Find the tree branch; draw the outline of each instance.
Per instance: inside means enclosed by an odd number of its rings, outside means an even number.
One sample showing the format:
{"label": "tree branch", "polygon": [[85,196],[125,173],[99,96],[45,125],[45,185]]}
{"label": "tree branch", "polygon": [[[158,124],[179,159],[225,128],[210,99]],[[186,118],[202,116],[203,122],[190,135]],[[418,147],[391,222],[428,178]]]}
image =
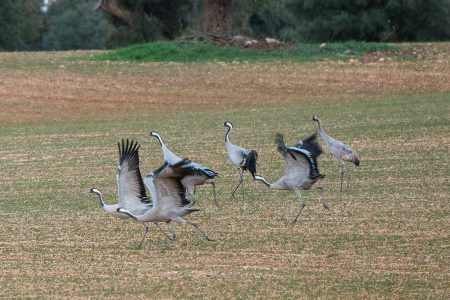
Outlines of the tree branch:
{"label": "tree branch", "polygon": [[117,1],[113,0],[99,0],[95,8],[95,10],[101,10],[118,18],[124,21],[128,24],[131,24],[131,19],[132,12],[129,10],[123,7],[118,5]]}

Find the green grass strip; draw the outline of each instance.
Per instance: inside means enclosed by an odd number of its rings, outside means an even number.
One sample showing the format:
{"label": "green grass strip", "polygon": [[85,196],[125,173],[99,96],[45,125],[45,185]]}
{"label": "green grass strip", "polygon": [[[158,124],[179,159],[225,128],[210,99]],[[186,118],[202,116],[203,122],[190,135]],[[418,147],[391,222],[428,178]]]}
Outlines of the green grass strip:
{"label": "green grass strip", "polygon": [[220,47],[205,43],[197,42],[186,42],[160,41],[146,44],[140,44],[118,49],[105,53],[92,56],[87,59],[94,60],[153,62],[203,62],[218,61],[231,62],[235,61],[242,62],[246,61],[253,62],[268,62],[272,61],[293,62],[309,62],[320,61],[326,59],[330,59],[334,60],[341,59],[345,60],[354,57],[377,51],[384,52],[401,50],[400,46],[396,45],[381,43],[349,42],[341,43],[331,43],[321,48],[319,44],[298,44],[271,50],[256,50],[233,47]]}

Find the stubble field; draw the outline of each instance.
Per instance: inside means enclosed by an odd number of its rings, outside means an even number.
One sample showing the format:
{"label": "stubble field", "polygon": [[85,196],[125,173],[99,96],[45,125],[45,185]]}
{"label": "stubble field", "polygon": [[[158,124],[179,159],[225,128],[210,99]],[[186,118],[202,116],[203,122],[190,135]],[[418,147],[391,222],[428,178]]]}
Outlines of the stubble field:
{"label": "stubble field", "polygon": [[[450,172],[450,43],[416,45],[421,56],[416,60],[369,59],[307,63],[163,63],[97,62],[71,59],[91,52],[19,53],[0,53],[0,298],[200,298],[381,298],[448,298],[450,294],[449,182]],[[99,187],[109,203],[116,203],[117,142],[124,137],[140,142],[141,171],[145,174],[162,164],[162,154],[157,141],[147,136],[150,130],[157,130],[172,151],[218,171],[221,177],[216,182],[220,207],[214,206],[211,187],[198,187],[196,205],[201,211],[191,215],[216,242],[202,240],[190,226],[175,225],[178,240],[162,253],[163,237],[153,225],[143,250],[136,247],[142,233],[142,226],[132,221],[115,219],[102,210],[95,195],[89,194],[90,187]],[[326,190],[323,199],[315,192],[303,192],[306,207],[296,225],[291,224],[299,205],[294,193],[269,190],[246,174],[244,187],[245,197],[229,198],[239,179],[227,158],[223,142],[225,132],[224,121],[231,120],[235,126],[230,136],[233,143],[259,152],[258,172],[274,182],[284,171],[284,161],[275,149],[274,134],[281,131],[289,145],[317,130],[311,119],[315,114],[320,116],[328,133],[357,150],[362,158],[361,167],[348,166],[351,176],[348,190],[339,193],[339,165],[327,152],[319,158],[319,170],[327,177],[317,184]],[[321,203],[327,203],[332,209],[325,210]]]}

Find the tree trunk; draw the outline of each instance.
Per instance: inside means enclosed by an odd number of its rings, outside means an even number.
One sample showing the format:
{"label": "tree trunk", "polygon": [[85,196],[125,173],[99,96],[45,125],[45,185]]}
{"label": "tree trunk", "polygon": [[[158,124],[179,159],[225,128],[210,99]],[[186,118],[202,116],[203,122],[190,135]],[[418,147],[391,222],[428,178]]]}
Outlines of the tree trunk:
{"label": "tree trunk", "polygon": [[103,11],[112,15],[124,21],[128,24],[131,25],[132,16],[132,12],[129,10],[123,7],[118,5],[118,3],[114,0],[99,0],[97,4],[95,9],[98,10],[103,10]]}
{"label": "tree trunk", "polygon": [[227,36],[231,34],[231,21],[232,9],[231,0],[204,0],[204,5],[203,14],[201,18],[200,23],[201,30],[207,33],[220,34]]}

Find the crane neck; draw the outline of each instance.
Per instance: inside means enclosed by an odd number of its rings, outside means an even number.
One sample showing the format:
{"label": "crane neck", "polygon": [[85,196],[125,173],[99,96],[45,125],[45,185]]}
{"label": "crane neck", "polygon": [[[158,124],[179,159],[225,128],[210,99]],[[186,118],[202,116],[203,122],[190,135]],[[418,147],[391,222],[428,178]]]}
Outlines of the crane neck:
{"label": "crane neck", "polygon": [[160,145],[162,148],[165,147],[165,146],[160,136],[161,135],[154,133],[156,134],[152,135],[153,136],[156,138],[157,138],[157,139],[160,144]]}
{"label": "crane neck", "polygon": [[318,118],[316,118],[315,121],[317,122],[319,129],[319,131],[323,131],[321,120]]}
{"label": "crane neck", "polygon": [[180,160],[174,153],[169,150],[162,140],[162,139],[159,134],[154,134],[153,136],[157,138],[161,148],[163,152],[164,158],[165,161],[169,161],[171,164],[176,162],[179,160]]}
{"label": "crane neck", "polygon": [[173,156],[175,155],[164,145],[166,144],[161,143],[161,148],[163,152],[164,158],[164,160],[168,160]]}
{"label": "crane neck", "polygon": [[229,140],[229,136],[231,129],[232,128],[227,126],[227,131],[225,137],[225,141],[226,143],[229,142],[227,143],[231,142]]}
{"label": "crane neck", "polygon": [[266,180],[266,179],[261,176],[257,175],[255,175],[254,177],[254,181],[255,180],[259,181],[263,183],[268,187],[271,188],[272,184]]}
{"label": "crane neck", "polygon": [[102,195],[101,192],[97,191],[99,192],[94,192],[98,195],[99,199],[99,202],[103,209],[105,207],[106,203],[105,203]]}

